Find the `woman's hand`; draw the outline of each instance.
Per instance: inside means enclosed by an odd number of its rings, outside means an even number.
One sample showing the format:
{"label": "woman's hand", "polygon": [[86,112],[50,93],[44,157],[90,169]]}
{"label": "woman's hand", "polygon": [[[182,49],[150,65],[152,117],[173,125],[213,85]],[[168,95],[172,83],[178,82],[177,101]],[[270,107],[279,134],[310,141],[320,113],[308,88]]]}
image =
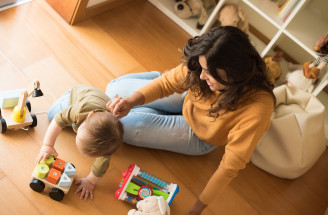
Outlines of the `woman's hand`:
{"label": "woman's hand", "polygon": [[133,106],[134,105],[131,105],[129,101],[126,99],[120,98],[122,97],[118,97],[113,99],[106,104],[106,108],[113,113],[116,117],[121,118],[125,116],[129,113]]}
{"label": "woman's hand", "polygon": [[208,206],[204,204],[198,199],[196,203],[194,204],[193,208],[189,211],[188,215],[200,215],[203,210]]}
{"label": "woman's hand", "polygon": [[42,146],[38,155],[35,161],[35,165],[39,164],[42,159],[44,159],[44,160],[51,155],[54,155],[55,158],[56,156],[57,158],[58,154],[53,146],[43,145]]}
{"label": "woman's hand", "polygon": [[118,96],[120,95],[116,95],[115,98],[110,101],[106,104],[106,108],[116,116],[116,117],[121,118],[127,115],[133,107],[144,104],[145,98],[140,92],[136,91],[132,94],[132,95],[126,98],[122,98]]}
{"label": "woman's hand", "polygon": [[93,191],[95,186],[96,185],[92,183],[86,178],[78,178],[77,180],[76,178],[75,184],[79,186],[75,192],[74,194],[78,194],[80,191],[80,199],[88,200],[89,195],[91,200],[93,199]]}

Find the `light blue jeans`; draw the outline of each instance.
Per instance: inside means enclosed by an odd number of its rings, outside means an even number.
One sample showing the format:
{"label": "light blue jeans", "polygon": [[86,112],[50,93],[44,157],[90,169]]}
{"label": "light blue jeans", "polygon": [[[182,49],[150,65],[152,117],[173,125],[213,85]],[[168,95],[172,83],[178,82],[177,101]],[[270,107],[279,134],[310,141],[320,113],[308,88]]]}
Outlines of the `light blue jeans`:
{"label": "light blue jeans", "polygon": [[[166,150],[189,155],[200,155],[208,153],[215,149],[217,146],[210,145],[199,139],[194,133],[182,115],[182,109],[183,103],[186,93],[182,94],[174,94],[168,97],[154,101],[154,102],[140,106],[134,107],[127,116],[121,118],[124,128],[124,142],[135,146]],[[107,86],[106,93],[112,100],[117,95],[124,98],[130,95],[135,91],[161,75],[160,72],[153,71],[153,72],[138,73],[128,74],[111,81]]]}
{"label": "light blue jeans", "polygon": [[47,113],[48,118],[51,122],[53,120],[54,116],[58,113],[59,113],[63,110],[69,107],[70,99],[70,91],[72,90],[69,90],[57,100],[55,102],[50,108]]}

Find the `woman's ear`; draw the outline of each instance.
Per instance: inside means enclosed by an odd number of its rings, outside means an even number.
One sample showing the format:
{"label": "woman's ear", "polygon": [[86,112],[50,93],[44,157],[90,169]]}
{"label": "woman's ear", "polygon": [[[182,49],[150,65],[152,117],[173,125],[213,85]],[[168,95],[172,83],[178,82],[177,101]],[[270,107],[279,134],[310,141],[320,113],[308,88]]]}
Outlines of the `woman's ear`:
{"label": "woman's ear", "polygon": [[89,113],[87,117],[88,118],[94,115],[94,113],[96,112],[93,111],[89,112]]}

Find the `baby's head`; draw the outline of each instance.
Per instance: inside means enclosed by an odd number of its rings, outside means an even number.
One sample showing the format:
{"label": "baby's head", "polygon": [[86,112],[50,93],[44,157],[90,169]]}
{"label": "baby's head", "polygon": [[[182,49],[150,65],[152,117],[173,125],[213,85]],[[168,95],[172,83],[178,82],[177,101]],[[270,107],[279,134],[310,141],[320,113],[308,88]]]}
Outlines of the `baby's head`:
{"label": "baby's head", "polygon": [[116,151],[119,147],[123,140],[123,125],[111,112],[105,111],[103,112],[91,112],[86,119],[80,126],[77,131],[76,142],[78,150],[82,153],[89,156],[93,157],[97,157],[105,155],[110,155]]}

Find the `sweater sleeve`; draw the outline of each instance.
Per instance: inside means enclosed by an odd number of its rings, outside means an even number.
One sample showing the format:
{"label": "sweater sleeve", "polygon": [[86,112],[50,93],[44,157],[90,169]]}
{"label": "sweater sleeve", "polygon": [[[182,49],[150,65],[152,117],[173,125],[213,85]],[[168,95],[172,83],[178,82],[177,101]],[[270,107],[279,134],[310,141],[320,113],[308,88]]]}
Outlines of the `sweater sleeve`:
{"label": "sweater sleeve", "polygon": [[187,67],[180,64],[180,65],[173,69],[168,72],[165,73],[148,84],[138,90],[137,91],[144,95],[145,99],[145,104],[156,100],[165,97],[172,95],[173,93],[177,93],[180,94],[187,90],[182,87],[182,84],[187,75],[188,69]]}
{"label": "sweater sleeve", "polygon": [[207,204],[222,192],[229,183],[238,175],[240,170],[244,169],[249,161],[252,154],[257,144],[260,140],[265,131],[269,130],[270,124],[270,120],[273,109],[273,103],[269,101],[269,104],[263,105],[264,104],[254,105],[251,108],[249,107],[244,108],[242,115],[238,122],[229,133],[228,138],[228,143],[225,147],[225,152],[218,168],[212,176],[200,196],[200,200],[205,204]]}
{"label": "sweater sleeve", "polygon": [[92,168],[91,170],[94,175],[98,177],[102,177],[105,174],[109,167],[110,160],[110,156],[100,156],[102,157],[97,157],[93,163]]}

